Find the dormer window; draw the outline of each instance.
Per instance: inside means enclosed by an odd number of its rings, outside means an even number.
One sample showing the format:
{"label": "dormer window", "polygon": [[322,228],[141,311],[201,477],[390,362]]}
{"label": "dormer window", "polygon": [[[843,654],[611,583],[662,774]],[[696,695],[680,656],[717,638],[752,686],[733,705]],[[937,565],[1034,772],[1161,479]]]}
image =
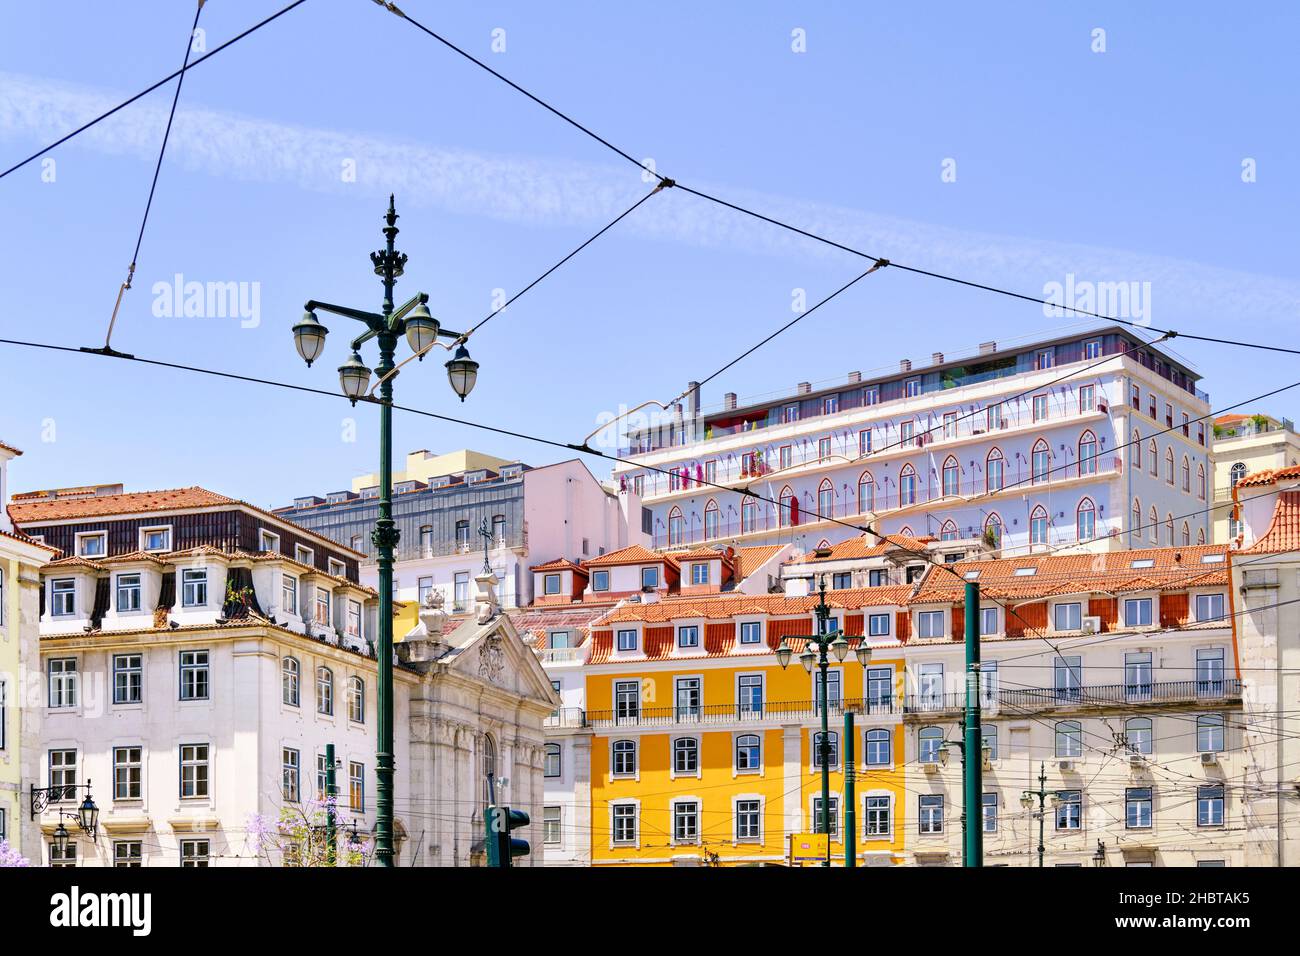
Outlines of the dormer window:
{"label": "dormer window", "polygon": [[51,581],[51,615],[55,617],[73,616],[75,612],[76,599],[76,586],[75,579],[70,578]]}
{"label": "dormer window", "polygon": [[294,551],[294,559],[299,563],[310,566],[314,566],[314,553],[312,549],[301,545],[296,545]]}
{"label": "dormer window", "polygon": [[147,552],[165,552],[171,550],[171,526],[144,528],[140,529],[140,549]]}
{"label": "dormer window", "polygon": [[692,585],[707,585],[710,581],[710,562],[697,562],[692,565]]}
{"label": "dormer window", "polygon": [[192,607],[206,607],[208,602],[207,593],[208,577],[206,568],[182,569],[182,606],[187,608]]}
{"label": "dormer window", "polygon": [[553,631],[548,634],[548,647],[551,649],[567,649],[571,647],[571,635],[569,631],[564,630],[562,631]]}
{"label": "dormer window", "polygon": [[142,587],[141,574],[137,572],[116,575],[116,608],[119,613],[140,611],[142,603]]}
{"label": "dormer window", "polygon": [[328,573],[333,576],[342,577],[346,577],[346,567],[344,562],[331,558],[328,562]]}
{"label": "dormer window", "polygon": [[448,487],[451,483],[451,479],[450,476],[440,476],[433,479],[430,483],[430,487],[434,489],[439,489]]}
{"label": "dormer window", "polygon": [[682,649],[696,649],[700,647],[699,632],[699,627],[693,625],[689,626],[682,626],[678,628],[678,637],[677,646]]}
{"label": "dormer window", "polygon": [[315,614],[314,621],[317,625],[330,626],[330,603],[331,593],[328,589],[318,586],[315,590]]}
{"label": "dormer window", "polygon": [[501,477],[506,479],[518,477],[521,473],[521,467],[518,465],[509,465],[503,467],[500,472]]}
{"label": "dormer window", "polygon": [[751,622],[742,622],[739,626],[739,643],[743,645],[757,645],[762,643],[762,623],[757,621]]}
{"label": "dormer window", "polygon": [[373,487],[364,488],[360,493],[362,499],[374,499],[379,497],[379,490],[378,486],[371,486]]}
{"label": "dormer window", "polygon": [[1195,599],[1196,617],[1197,622],[1220,621],[1225,619],[1224,606],[1224,594],[1220,593],[1198,594]]}
{"label": "dormer window", "polygon": [[1143,627],[1152,625],[1153,615],[1153,602],[1151,598],[1134,598],[1124,600],[1124,622],[1126,627]]}
{"label": "dormer window", "polygon": [[593,572],[592,579],[592,590],[598,592],[604,592],[609,590],[609,570],[598,570]]}
{"label": "dormer window", "polygon": [[99,558],[107,556],[107,532],[100,531],[96,532],[80,533],[76,535],[76,546],[78,556],[89,558]]}
{"label": "dormer window", "polygon": [[561,575],[557,574],[548,574],[544,576],[544,595],[557,595],[561,593]]}
{"label": "dormer window", "polygon": [[657,565],[655,566],[643,567],[641,570],[641,583],[643,589],[657,589],[659,586],[659,569]]}
{"label": "dormer window", "polygon": [[259,532],[259,550],[266,552],[271,552],[278,553],[280,548],[280,536],[262,528]]}
{"label": "dormer window", "polygon": [[616,635],[616,649],[620,652],[633,652],[637,650],[638,646],[638,631],[635,629],[619,629]]}
{"label": "dormer window", "polygon": [[360,602],[355,600],[348,601],[346,628],[347,635],[354,638],[360,638],[362,634],[362,606]]}
{"label": "dormer window", "polygon": [[326,500],[328,504],[337,504],[345,502],[350,498],[350,492],[335,492],[327,495]]}

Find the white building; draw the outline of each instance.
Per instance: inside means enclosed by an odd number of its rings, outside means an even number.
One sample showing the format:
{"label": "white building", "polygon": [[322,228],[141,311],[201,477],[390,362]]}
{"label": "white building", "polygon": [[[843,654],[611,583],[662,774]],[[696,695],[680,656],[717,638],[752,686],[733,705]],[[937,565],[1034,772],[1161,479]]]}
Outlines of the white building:
{"label": "white building", "polygon": [[[871,525],[881,533],[956,540],[985,538],[1008,554],[1084,544],[1097,549],[1207,542],[1208,397],[1196,388],[1198,376],[1173,355],[1115,326],[1005,350],[988,341],[976,355],[952,360],[937,352],[925,368],[903,359],[896,373],[869,379],[852,372],[844,382],[818,388],[804,382],[790,395],[742,404],[728,393],[721,408],[700,412],[698,388],[673,423],[628,432],[630,464],[615,466],[614,476],[652,511],[653,546],[675,548],[707,544],[793,543],[805,551],[854,536],[854,530],[818,516]],[[749,488],[771,502],[739,494]]]}

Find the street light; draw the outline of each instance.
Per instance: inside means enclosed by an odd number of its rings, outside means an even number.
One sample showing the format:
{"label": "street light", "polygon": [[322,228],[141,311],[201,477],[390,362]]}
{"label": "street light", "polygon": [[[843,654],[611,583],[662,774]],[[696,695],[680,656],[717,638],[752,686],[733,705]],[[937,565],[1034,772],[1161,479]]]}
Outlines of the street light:
{"label": "street light", "polygon": [[[355,405],[358,400],[372,401],[380,406],[380,456],[378,518],[371,537],[377,556],[379,583],[379,637],[376,649],[378,676],[375,854],[377,866],[393,866],[393,554],[400,536],[392,518],[392,381],[398,367],[394,361],[398,340],[404,336],[417,359],[438,344],[439,338],[451,339],[458,347],[447,368],[450,385],[463,402],[475,385],[478,363],[471,359],[464,343],[467,334],[444,330],[427,308],[428,295],[420,293],[396,308],[392,296],[396,280],[403,275],[408,256],[395,250],[394,241],[399,231],[393,196],[385,215],[385,248],[370,254],[374,273],[381,278],[384,291],[382,310],[378,313],[310,300],[305,305],[305,315],[292,329],[296,350],[309,366],[322,355],[328,330],[317,321],[317,309],[361,322],[367,329],[351,342],[352,354],[338,370],[342,393]],[[372,371],[361,358],[360,348],[372,338],[379,340],[378,399],[369,396]]]}
{"label": "street light", "polygon": [[[818,623],[816,634],[806,637],[805,649],[799,656],[799,661],[810,674],[816,666],[820,669],[821,731],[818,753],[822,776],[822,798],[819,831],[827,835],[828,856],[822,865],[829,866],[830,823],[829,812],[829,761],[830,757],[828,716],[829,710],[828,679],[829,653],[842,662],[848,654],[849,642],[839,631],[830,629],[831,611],[826,602],[826,590],[824,576],[819,585],[819,600],[813,611]],[[786,669],[794,653],[784,639],[775,652],[779,664]],[[859,650],[858,659],[864,664],[871,659],[869,649],[864,656]]]}
{"label": "street light", "polygon": [[[1039,786],[1038,791],[1024,790],[1020,799],[1021,807],[1032,811],[1036,797],[1039,808],[1031,813],[1031,818],[1037,818],[1039,822],[1039,838],[1037,850],[1039,867],[1043,867],[1045,850],[1044,839],[1044,833],[1045,811],[1048,800],[1046,785],[1045,763],[1040,763]],[[1059,794],[1053,792],[1050,799],[1051,804],[1054,810],[1060,803]]]}

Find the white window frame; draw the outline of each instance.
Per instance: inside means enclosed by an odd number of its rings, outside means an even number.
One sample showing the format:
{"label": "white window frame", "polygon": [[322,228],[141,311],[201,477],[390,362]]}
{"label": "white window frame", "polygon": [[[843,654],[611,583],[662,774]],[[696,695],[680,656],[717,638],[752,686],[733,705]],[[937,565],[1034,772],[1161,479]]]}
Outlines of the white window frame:
{"label": "white window frame", "polygon": [[[611,800],[609,814],[609,848],[613,850],[620,848],[626,848],[639,849],[641,832],[640,822],[640,800],[632,799]],[[618,840],[616,822],[618,809],[630,809],[631,813],[632,834],[631,839]]]}
{"label": "white window frame", "polygon": [[[80,532],[75,534],[75,552],[78,557],[84,557],[92,560],[108,558],[107,535],[107,530],[98,530],[100,531]],[[83,542],[97,538],[102,540],[102,550],[94,554],[87,553]]]}
{"label": "white window frame", "polygon": [[[765,833],[764,828],[765,801],[762,795],[746,793],[734,795],[732,799],[732,845],[749,844],[764,844]],[[752,811],[747,810],[746,813],[756,813],[757,821],[757,832],[752,835],[740,835],[740,811],[738,805],[742,803],[751,803],[756,804],[756,809]]]}
{"label": "white window frame", "polygon": [[[209,579],[207,566],[195,568],[180,568],[181,580],[181,608],[208,608],[209,591],[208,587]],[[191,600],[191,587],[197,591],[201,585],[203,600],[199,601]],[[202,575],[201,579],[197,577],[190,578],[197,575]]]}

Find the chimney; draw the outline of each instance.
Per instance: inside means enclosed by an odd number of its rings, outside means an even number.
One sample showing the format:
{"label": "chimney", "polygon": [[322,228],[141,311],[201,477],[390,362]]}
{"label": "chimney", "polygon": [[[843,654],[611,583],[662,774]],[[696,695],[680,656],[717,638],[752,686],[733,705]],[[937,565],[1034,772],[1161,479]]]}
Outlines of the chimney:
{"label": "chimney", "polygon": [[737,396],[735,392],[724,393],[724,406],[725,410],[734,410],[737,406]]}
{"label": "chimney", "polygon": [[987,355],[995,353],[997,350],[997,346],[995,341],[986,341],[979,344],[979,355]]}
{"label": "chimney", "polygon": [[944,354],[941,352],[932,352],[932,365],[941,365],[944,361]]}
{"label": "chimney", "polygon": [[848,383],[857,383],[861,382],[861,371],[851,371],[848,375]]}
{"label": "chimney", "polygon": [[700,387],[699,382],[688,382],[686,400],[687,398],[687,413],[690,418],[694,418],[698,417],[700,409]]}
{"label": "chimney", "polygon": [[901,359],[899,364],[900,371],[905,373],[912,371],[912,364],[910,359]]}
{"label": "chimney", "polygon": [[802,382],[798,384],[797,390],[799,394],[807,394],[811,392],[811,383],[807,382]]}

